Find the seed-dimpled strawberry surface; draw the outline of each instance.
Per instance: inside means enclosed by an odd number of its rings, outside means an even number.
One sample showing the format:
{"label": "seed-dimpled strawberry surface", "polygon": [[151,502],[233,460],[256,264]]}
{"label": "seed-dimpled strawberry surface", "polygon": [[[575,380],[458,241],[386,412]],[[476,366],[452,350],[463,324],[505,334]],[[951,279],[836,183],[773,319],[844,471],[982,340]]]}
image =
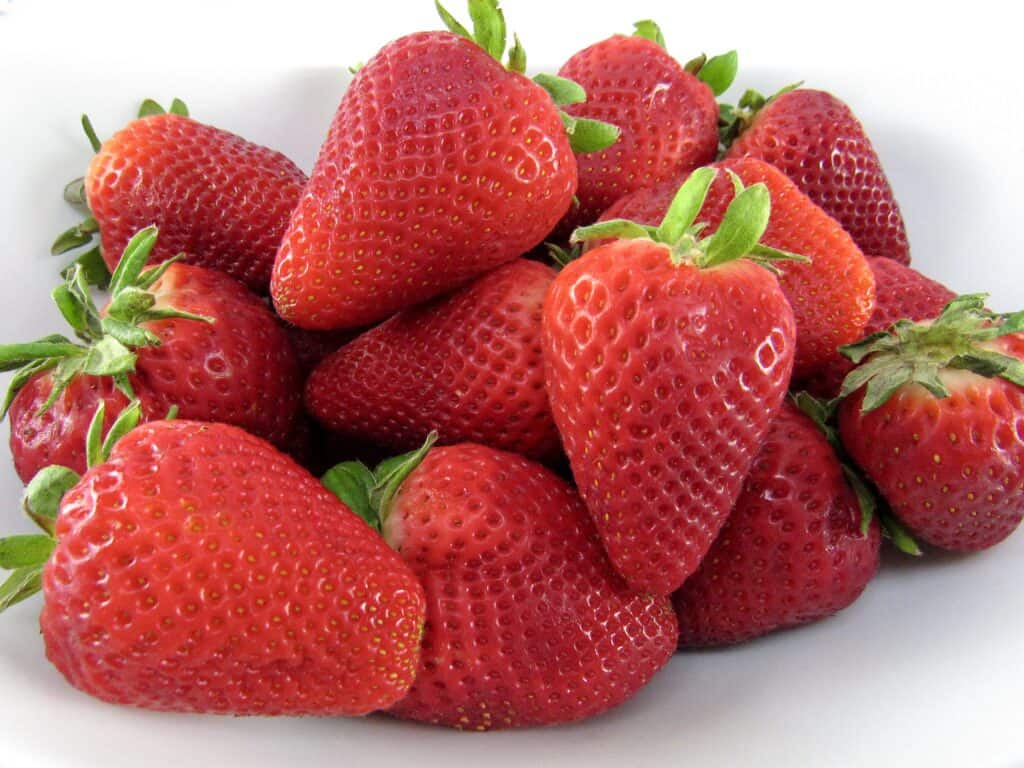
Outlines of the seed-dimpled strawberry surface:
{"label": "seed-dimpled strawberry surface", "polygon": [[415,675],[424,608],[422,591],[411,573],[375,533],[295,463],[258,439],[227,425],[180,421],[145,424],[118,442],[109,461],[91,469],[62,502],[56,529],[58,545],[44,573],[45,606],[40,620],[49,658],[74,686],[107,701],[156,709],[243,714],[361,714],[389,705],[402,696]]}
{"label": "seed-dimpled strawberry surface", "polygon": [[744,484],[743,493],[700,567],[672,598],[680,620],[680,645],[684,647],[737,643],[769,632],[827,617],[848,606],[859,596],[878,568],[880,533],[876,519],[866,535],[860,532],[861,511],[831,447],[817,427],[791,404],[785,403],[774,421]]}
{"label": "seed-dimpled strawberry surface", "polygon": [[474,43],[443,31],[411,35],[388,44],[358,72],[343,98],[306,189],[293,216],[275,264],[271,291],[278,311],[286,320],[307,328],[353,327],[368,324],[455,287],[537,246],[569,206],[576,187],[576,164],[557,111],[546,92],[526,78],[508,71]]}
{"label": "seed-dimpled strawberry surface", "polygon": [[86,192],[91,212],[99,223],[105,262],[113,270],[132,235],[151,224],[160,227],[160,237],[149,260],[154,263],[184,252],[190,262],[226,272],[256,291],[266,293],[277,248],[306,180],[304,173],[281,153],[246,141],[238,136],[182,116],[167,114],[137,119],[106,141],[91,163],[86,176]]}
{"label": "seed-dimpled strawberry surface", "polygon": [[553,413],[577,482],[613,563],[630,585],[664,594],[675,590],[696,567],[730,511],[760,439],[784,395],[792,367],[794,331],[792,313],[773,276],[763,268],[742,260],[704,271],[687,264],[672,266],[667,248],[648,241],[618,241],[590,252],[564,269],[550,289],[545,306],[546,377]]}
{"label": "seed-dimpled strawberry surface", "polygon": [[433,449],[403,485],[384,524],[384,535],[419,577],[426,591],[428,610],[421,666],[410,694],[390,710],[399,717],[476,730],[550,724],[593,716],[630,698],[670,659],[678,633],[670,601],[630,592],[611,567],[581,500],[569,485],[548,470],[521,457],[475,444]]}
{"label": "seed-dimpled strawberry surface", "polygon": [[364,438],[399,451],[417,448],[431,430],[437,430],[442,443],[473,441],[539,458],[551,456],[560,445],[547,401],[540,341],[543,298],[556,272],[537,262],[519,259],[485,275],[460,292],[400,313],[338,351],[317,368],[306,384],[306,404],[312,414],[335,432]]}

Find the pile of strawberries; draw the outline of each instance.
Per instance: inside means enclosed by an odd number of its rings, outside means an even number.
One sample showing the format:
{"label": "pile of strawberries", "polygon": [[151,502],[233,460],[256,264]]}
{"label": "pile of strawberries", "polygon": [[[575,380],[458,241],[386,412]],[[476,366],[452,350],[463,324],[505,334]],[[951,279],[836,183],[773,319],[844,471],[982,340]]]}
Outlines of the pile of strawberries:
{"label": "pile of strawberries", "polygon": [[[974,552],[1007,538],[1024,512],[1024,315],[988,312],[984,295],[958,296],[913,269],[900,211],[870,141],[850,109],[829,93],[789,86],[769,98],[748,91],[734,107],[715,103],[736,77],[736,53],[677,63],[652,21],[576,52],[556,75],[524,76],[527,56],[517,37],[507,52],[505,22],[495,0],[470,0],[471,32],[438,5],[449,31],[412,34],[388,44],[354,74],[309,178],[283,155],[192,119],[183,103],[144,103],[139,117],[102,143],[84,119],[96,153],[85,175],[64,192],[87,216],[53,245],[57,253],[80,249],[52,295],[74,333],[0,347],[2,370],[15,371],[5,406],[26,511],[43,532],[0,539],[0,611],[42,590],[41,628],[47,656],[73,686],[106,701],[165,710],[243,714],[360,715],[380,710],[402,718],[476,730],[560,723],[595,715],[628,700],[681,648],[734,643],[831,615],[854,602],[877,571],[882,536],[913,555],[922,545]],[[103,310],[93,302],[97,287],[110,294]]]}

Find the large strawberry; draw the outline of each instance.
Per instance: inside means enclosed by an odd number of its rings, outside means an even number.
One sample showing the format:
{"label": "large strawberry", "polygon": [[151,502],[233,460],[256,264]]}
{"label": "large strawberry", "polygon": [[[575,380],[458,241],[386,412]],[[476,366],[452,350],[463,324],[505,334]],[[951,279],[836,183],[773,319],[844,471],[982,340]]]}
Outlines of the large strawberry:
{"label": "large strawberry", "polygon": [[301,403],[301,377],[287,337],[267,306],[238,282],[220,272],[186,264],[168,263],[142,271],[157,239],[156,229],[145,229],[131,241],[111,281],[111,301],[101,313],[93,302],[82,270],[79,266],[53,294],[62,312],[83,344],[76,344],[61,336],[51,336],[37,342],[0,347],[0,361],[6,369],[19,368],[3,408],[10,406],[11,446],[18,475],[27,483],[40,468],[56,463],[84,472],[83,436],[98,403],[104,402],[111,420],[133,395],[140,399],[145,419],[161,418],[174,406],[183,418],[232,423],[283,446],[288,444]]}
{"label": "large strawberry", "polygon": [[848,452],[875,484],[895,514],[918,539],[949,550],[972,551],[990,547],[1007,537],[1019,524],[1024,514],[1024,338],[1024,313],[1003,317],[983,310],[985,295],[971,295],[952,300],[935,320],[917,325],[906,320],[843,350],[859,366],[844,380],[839,417],[840,435]]}
{"label": "large strawberry", "polygon": [[148,226],[159,226],[162,237],[149,256],[152,264],[184,252],[189,263],[224,271],[257,292],[267,293],[274,256],[306,180],[304,173],[283,154],[190,118],[183,104],[166,114],[148,100],[137,118],[100,145],[87,122],[87,130],[96,150],[81,187],[69,187],[69,192],[88,205],[91,217],[57,241],[56,252],[88,242],[90,232],[99,229],[102,257],[112,271],[134,233]]}
{"label": "large strawberry", "polygon": [[382,466],[374,477],[363,465],[347,464],[332,470],[327,483],[342,480],[342,498],[356,497],[353,506],[368,510],[368,517],[381,525],[384,536],[416,574],[426,590],[428,610],[421,662],[414,686],[390,711],[399,717],[465,729],[484,730],[561,723],[598,714],[629,699],[668,661],[676,647],[677,627],[669,599],[630,592],[610,564],[577,492],[551,471],[520,456],[471,443],[432,449],[425,448]]}
{"label": "large strawberry", "polygon": [[[833,361],[837,347],[859,339],[874,307],[874,278],[864,255],[839,224],[816,205],[777,169],[755,158],[722,161],[718,166],[734,173],[746,184],[765,183],[771,195],[771,217],[763,238],[767,245],[809,257],[809,263],[789,264],[780,276],[780,283],[793,309],[798,332],[794,379],[802,381]],[[601,219],[624,218],[650,225],[656,224],[666,212],[677,188],[674,183],[663,183],[624,197],[602,215]],[[698,220],[707,224],[711,232],[718,226],[735,194],[733,186],[725,175],[720,175],[712,187]]]}
{"label": "large strawberry", "polygon": [[794,405],[786,403],[773,421],[743,487],[743,491],[722,530],[699,567],[673,597],[680,624],[680,645],[684,647],[737,643],[772,631],[825,618],[852,604],[878,569],[880,540],[878,520],[863,518],[858,498],[825,435]]}
{"label": "large strawberry", "polygon": [[46,533],[0,540],[0,566],[14,571],[0,589],[0,610],[42,589],[45,601],[40,622],[48,658],[73,686],[108,702],[164,710],[242,714],[359,715],[390,706],[407,692],[415,675],[425,614],[424,593],[412,572],[375,533],[292,460],[258,438],[229,425],[183,421],[155,422],[139,426],[109,448],[139,414],[135,405],[123,412],[104,444],[99,439],[100,414],[90,432],[91,467],[82,478],[59,466],[42,471],[26,490],[26,508]]}
{"label": "large strawberry", "polygon": [[[450,290],[495,267],[516,258],[539,243],[569,207],[577,184],[576,164],[560,111],[546,90],[520,74],[526,63],[518,42],[510,53],[510,70],[500,62],[505,46],[505,25],[495,1],[472,3],[476,25],[472,36],[441,8],[445,22],[457,32],[427,32],[405,36],[385,46],[357,73],[341,101],[309,181],[289,225],[275,263],[271,291],[278,313],[297,326],[320,329],[363,326]],[[593,122],[566,119],[573,136],[588,145]],[[568,99],[581,99],[579,87],[547,78],[552,90]]]}
{"label": "large strawberry", "polygon": [[540,343],[543,297],[555,274],[550,267],[521,258],[487,274],[455,294],[402,312],[338,350],[315,370],[306,383],[306,403],[310,412],[330,429],[350,437],[367,439],[396,450],[409,450],[421,444],[431,431],[437,430],[443,443],[472,441],[540,458],[552,455],[560,445],[544,389],[543,358]]}
{"label": "large strawberry", "polygon": [[726,142],[731,141],[726,157],[755,157],[769,162],[784,173],[817,204],[840,223],[863,251],[909,264],[910,254],[903,218],[876,152],[859,121],[847,105],[830,93],[802,88],[796,90],[786,89],[767,100],[751,90],[742,97],[737,110],[726,109]]}
{"label": "large strawberry", "polygon": [[634,36],[616,35],[577,52],[562,67],[558,75],[575,81],[586,90],[586,101],[565,107],[571,115],[608,121],[621,129],[619,140],[608,149],[578,156],[579,172],[578,203],[567,216],[574,225],[590,224],[621,195],[666,179],[674,179],[714,160],[718,146],[718,108],[714,97],[727,89],[736,73],[736,52],[706,61],[698,59],[685,68],[666,51],[663,37],[653,21],[637,22]]}
{"label": "large strawberry", "polygon": [[582,237],[630,236],[590,250],[560,273],[549,290],[544,309],[544,342],[547,387],[555,420],[580,490],[615,567],[634,589],[662,594],[673,592],[697,567],[736,501],[744,478],[789,384],[795,344],[794,316],[774,274],[745,256],[760,260],[779,254],[757,244],[769,218],[769,194],[762,183],[738,193],[716,234],[703,240],[693,223],[716,172],[708,167],[690,175],[657,228],[620,220],[606,221],[576,233]]}

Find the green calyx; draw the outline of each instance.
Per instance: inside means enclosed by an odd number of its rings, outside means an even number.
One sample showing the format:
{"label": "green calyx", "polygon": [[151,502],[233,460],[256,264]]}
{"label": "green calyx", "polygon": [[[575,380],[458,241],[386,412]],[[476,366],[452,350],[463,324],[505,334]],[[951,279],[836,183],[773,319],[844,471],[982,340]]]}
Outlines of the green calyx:
{"label": "green calyx", "polygon": [[717,55],[710,58],[703,54],[689,61],[684,68],[707,85],[716,97],[720,96],[730,88],[734,81],[738,71],[738,53],[734,49],[723,54]]}
{"label": "green calyx", "polygon": [[52,297],[80,342],[74,342],[62,335],[53,335],[25,344],[0,345],[0,371],[15,371],[0,412],[2,419],[19,390],[35,375],[52,369],[53,387],[40,413],[49,408],[77,375],[111,376],[119,389],[129,398],[135,397],[128,376],[135,371],[136,348],[160,345],[160,338],[141,326],[148,321],[177,318],[208,322],[212,319],[170,308],[156,308],[156,297],[148,290],[180,256],[148,269],[144,268],[157,239],[157,228],[149,227],[136,234],[128,244],[110,281],[111,301],[102,316],[92,299],[85,269],[81,264],[74,265],[64,283],[53,290]]}
{"label": "green calyx", "polygon": [[774,262],[782,260],[809,261],[805,257],[772,248],[759,243],[769,223],[771,205],[769,191],[762,182],[746,188],[734,172],[728,171],[736,193],[716,232],[702,237],[704,224],[695,223],[718,172],[716,168],[708,166],[694,171],[680,187],[660,224],[656,227],[622,219],[613,219],[575,230],[570,241],[576,243],[607,238],[631,239],[646,238],[668,246],[674,264],[690,263],[702,269],[719,266],[741,258],[746,258],[774,271]]}
{"label": "green calyx", "polygon": [[322,484],[375,530],[380,532],[391,510],[392,503],[402,484],[412,471],[418,467],[437,440],[439,434],[431,432],[421,447],[411,452],[384,460],[373,471],[360,461],[344,462],[329,469],[321,479]]}
{"label": "green calyx", "polygon": [[719,157],[723,156],[737,137],[750,127],[760,110],[784,94],[803,86],[803,80],[783,87],[769,97],[764,96],[756,90],[749,89],[743,93],[736,105],[719,104]]}
{"label": "green calyx", "polygon": [[806,392],[791,393],[791,399],[796,406],[815,423],[830,445],[843,471],[846,481],[855,494],[861,514],[860,529],[862,535],[867,535],[872,520],[877,516],[883,534],[899,551],[912,556],[920,556],[922,552],[917,544],[891,511],[879,492],[863,475],[846,452],[840,440],[835,421],[838,400],[826,401],[818,399]]}
{"label": "green calyx", "polygon": [[[66,467],[54,465],[43,468],[35,475],[24,491],[22,502],[25,513],[43,532],[38,534],[25,534],[0,538],[0,569],[12,572],[0,586],[0,612],[30,597],[41,590],[43,570],[57,543],[55,531],[60,504],[65,494],[82,480],[77,473]],[[88,466],[92,467],[107,460],[114,445],[118,439],[136,427],[141,417],[141,408],[138,401],[133,401],[119,415],[104,439],[102,432],[105,409],[101,402],[88,428],[87,445]]]}
{"label": "green calyx", "polygon": [[997,376],[1024,387],[1024,361],[991,349],[987,344],[998,337],[1024,330],[1024,311],[1013,313],[993,313],[984,308],[987,294],[971,294],[954,298],[933,321],[921,324],[902,319],[885,331],[870,335],[858,342],[840,348],[840,352],[858,366],[845,377],[838,398],[845,398],[864,387],[865,393],[861,409],[864,414],[881,407],[901,386],[918,383],[936,398],[946,398],[950,393],[939,375],[945,370],[965,370],[989,378]]}
{"label": "green calyx", "polygon": [[[507,31],[504,16],[497,0],[469,0],[468,5],[473,27],[472,33],[436,0],[435,6],[448,31],[473,41],[499,62],[503,62],[507,41]],[[600,151],[612,145],[618,138],[620,131],[616,126],[592,119],[574,117],[562,110],[558,110],[573,152],[579,154]],[[586,102],[586,93],[580,85],[568,79],[548,74],[540,74],[533,79],[548,93],[557,107]],[[513,44],[509,49],[505,60],[508,69],[521,74],[525,73],[527,61],[525,50],[517,35],[513,35]]]}

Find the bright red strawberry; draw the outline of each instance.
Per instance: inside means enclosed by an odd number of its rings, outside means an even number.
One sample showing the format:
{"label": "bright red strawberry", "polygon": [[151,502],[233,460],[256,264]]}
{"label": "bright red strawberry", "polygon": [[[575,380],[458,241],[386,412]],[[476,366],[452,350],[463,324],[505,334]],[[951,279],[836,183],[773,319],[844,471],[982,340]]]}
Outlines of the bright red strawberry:
{"label": "bright red strawberry", "polygon": [[3,567],[17,566],[3,588],[0,610],[42,588],[45,600],[40,622],[48,658],[74,687],[108,702],[161,710],[252,715],[290,714],[360,715],[389,706],[406,694],[416,673],[425,614],[424,594],[413,573],[378,535],[292,460],[263,441],[235,427],[214,423],[163,421],[142,425],[126,435],[80,479],[68,470],[51,466],[27,489],[27,508],[46,534],[2,540]]}
{"label": "bright red strawberry", "polygon": [[[428,609],[421,664],[412,691],[389,711],[399,717],[463,729],[484,730],[561,723],[595,715],[626,701],[668,661],[676,647],[677,627],[669,599],[630,592],[610,564],[582,502],[571,486],[544,467],[519,456],[469,443],[408,455],[388,486],[378,512],[385,538],[411,567],[426,590]],[[357,465],[346,466],[365,477],[369,471]]]}
{"label": "bright red strawberry", "polygon": [[773,273],[743,256],[761,259],[777,255],[757,243],[768,217],[768,192],[763,184],[745,189],[715,236],[701,240],[692,224],[716,171],[704,168],[689,177],[657,231],[624,221],[607,221],[576,234],[590,237],[647,235],[655,239],[618,240],[590,251],[563,269],[550,288],[544,307],[544,345],[547,386],[553,413],[578,486],[615,567],[634,589],[662,594],[673,592],[696,569],[733,506],[764,435],[783,400],[790,379],[795,342],[794,316]]}
{"label": "bright red strawberry", "polygon": [[808,89],[797,89],[781,93],[767,100],[753,93],[747,94],[737,113],[740,117],[736,130],[742,130],[727,152],[728,158],[755,157],[770,163],[787,175],[812,200],[839,222],[864,252],[886,257],[906,264],[910,263],[910,252],[902,216],[878,157],[861,124],[847,105],[829,93]]}
{"label": "bright red strawberry", "polygon": [[1024,510],[1024,335],[1015,332],[1024,326],[1024,312],[1005,318],[983,310],[984,294],[957,298],[933,321],[921,324],[900,322],[888,333],[876,334],[843,351],[860,365],[844,381],[839,417],[840,434],[847,451],[879,489],[893,511],[916,538],[945,549],[971,551],[987,548],[1004,539],[1020,524]]}
{"label": "bright red strawberry", "polygon": [[175,405],[181,418],[232,423],[283,446],[288,444],[301,403],[301,376],[286,335],[266,305],[236,281],[220,272],[177,262],[140,272],[156,239],[156,231],[148,228],[129,243],[124,269],[115,273],[111,303],[100,313],[92,302],[80,269],[58,291],[57,298],[74,330],[88,345],[77,345],[60,336],[47,337],[42,343],[0,347],[0,358],[10,366],[23,365],[10,390],[11,447],[19,477],[26,483],[43,467],[56,462],[80,472],[85,470],[84,434],[99,401],[105,402],[109,419],[118,413],[131,393],[141,401],[145,419],[161,418]]}
{"label": "bright red strawberry", "polygon": [[[744,184],[765,183],[771,195],[771,217],[762,241],[767,245],[809,257],[810,263],[787,263],[782,269],[779,281],[792,307],[797,325],[797,344],[794,379],[805,380],[833,360],[836,348],[860,338],[874,307],[874,278],[863,254],[838,223],[807,198],[790,180],[772,166],[755,159],[726,160],[716,166],[735,173]],[[602,215],[601,219],[626,218],[646,224],[656,224],[667,210],[675,191],[670,182],[639,191],[620,200]],[[699,217],[713,231],[719,224],[734,196],[733,186],[727,174],[720,174],[710,190],[706,204]]]}
{"label": "bright red strawberry", "polygon": [[[476,8],[493,23],[473,39],[443,31],[409,35],[384,46],[356,75],[342,99],[303,196],[293,216],[275,263],[271,291],[277,311],[288,321],[303,327],[327,329],[364,326],[448,291],[497,266],[518,257],[539,243],[569,207],[577,184],[576,162],[557,106],[542,87],[500,63],[505,44],[504,24],[495,3],[478,3]],[[518,44],[510,54],[511,65],[521,70],[525,64]],[[467,34],[446,12],[441,15],[452,28]]]}
{"label": "bright red strawberry", "polygon": [[680,646],[685,647],[737,643],[777,630],[821,619],[838,612],[856,600],[878,568],[880,537],[878,519],[871,519],[867,532],[862,531],[862,513],[857,499],[831,446],[816,425],[793,405],[787,402],[776,416],[744,483],[743,491],[722,530],[699,567],[673,597],[680,624]]}
{"label": "bright red strawberry", "polygon": [[161,239],[150,256],[153,264],[184,252],[188,263],[224,271],[258,293],[267,293],[274,258],[288,221],[306,181],[304,173],[284,155],[180,114],[157,114],[135,120],[102,144],[89,166],[84,182],[85,198],[100,232],[102,256],[112,271],[131,238],[142,228],[153,225],[160,227]]}
{"label": "bright red strawberry", "polygon": [[[910,267],[899,263],[892,259],[877,257],[868,257],[868,262],[875,279],[875,309],[863,332],[866,336],[887,329],[900,319],[919,321],[935,318],[955,296],[954,292]],[[852,363],[837,352],[829,365],[819,369],[818,375],[801,383],[810,391],[822,397],[831,398],[838,394],[843,380],[853,368]]]}
{"label": "bright red strawberry", "polygon": [[306,384],[306,405],[311,413],[330,429],[350,437],[367,439],[399,451],[418,447],[431,431],[437,430],[443,443],[473,441],[539,458],[551,456],[560,446],[544,387],[543,357],[540,344],[542,307],[545,293],[555,275],[554,270],[537,262],[518,259],[480,278],[459,292],[398,314],[335,352],[313,372]]}
{"label": "bright red strawberry", "polygon": [[622,133],[614,145],[602,151],[578,156],[579,173],[578,204],[567,215],[573,226],[590,224],[621,195],[666,179],[674,179],[714,160],[718,147],[718,107],[714,97],[727,88],[736,72],[736,53],[694,64],[695,75],[686,69],[665,50],[664,41],[653,22],[637,22],[638,32],[632,36],[616,35],[575,53],[563,66],[558,75],[575,81],[586,90],[586,102],[567,106],[566,111],[575,116],[603,120],[618,126]]}

